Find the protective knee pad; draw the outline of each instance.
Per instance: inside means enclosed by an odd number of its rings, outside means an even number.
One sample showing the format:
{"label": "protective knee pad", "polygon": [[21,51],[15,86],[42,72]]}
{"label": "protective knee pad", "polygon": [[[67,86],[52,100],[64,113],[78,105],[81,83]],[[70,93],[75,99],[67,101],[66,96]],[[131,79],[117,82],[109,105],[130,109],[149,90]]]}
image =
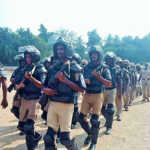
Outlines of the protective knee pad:
{"label": "protective knee pad", "polygon": [[24,131],[26,135],[34,135],[34,121],[31,119],[27,119],[25,124],[24,127]]}
{"label": "protective knee pad", "polygon": [[56,148],[55,142],[55,138],[56,132],[50,127],[49,126],[46,134],[44,137],[45,149],[47,148],[47,150],[49,150],[50,147],[54,149]]}
{"label": "protective knee pad", "polygon": [[70,132],[61,132],[60,135],[60,140],[61,144],[65,146],[67,149],[68,150],[78,150],[78,148],[77,143],[76,145],[74,138],[72,141],[70,138]]}
{"label": "protective knee pad", "polygon": [[79,114],[79,119],[78,120],[81,126],[85,131],[85,133],[86,131],[89,136],[91,133],[91,126],[90,128],[89,123],[85,121],[85,117],[87,116],[82,113]]}
{"label": "protective knee pad", "polygon": [[90,121],[92,126],[92,127],[99,128],[100,125],[99,116],[95,114],[92,114]]}
{"label": "protective knee pad", "polygon": [[11,111],[18,120],[19,118],[19,107],[13,106],[11,110]]}
{"label": "protective knee pad", "polygon": [[108,104],[106,110],[106,112],[110,115],[114,115],[115,111],[114,105],[112,104]]}
{"label": "protective knee pad", "polygon": [[99,131],[100,124],[99,117],[100,116],[94,114],[91,116],[91,120],[90,121],[92,126],[91,130],[91,134],[92,136],[91,135],[92,143],[95,144],[96,144],[98,139]]}

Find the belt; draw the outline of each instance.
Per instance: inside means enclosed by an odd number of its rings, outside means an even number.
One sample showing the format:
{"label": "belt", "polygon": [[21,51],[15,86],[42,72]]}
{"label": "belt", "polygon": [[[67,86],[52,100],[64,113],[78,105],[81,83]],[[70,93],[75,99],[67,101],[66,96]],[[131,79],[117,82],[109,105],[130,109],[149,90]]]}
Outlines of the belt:
{"label": "belt", "polygon": [[148,79],[141,79],[144,80],[150,80],[150,78],[146,78]]}

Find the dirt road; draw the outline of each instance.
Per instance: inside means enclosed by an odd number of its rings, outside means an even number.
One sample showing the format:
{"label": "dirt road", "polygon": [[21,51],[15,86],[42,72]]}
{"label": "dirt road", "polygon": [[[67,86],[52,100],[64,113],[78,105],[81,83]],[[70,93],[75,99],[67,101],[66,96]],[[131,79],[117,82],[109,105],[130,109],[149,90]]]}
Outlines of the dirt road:
{"label": "dirt road", "polygon": [[[114,121],[114,126],[111,135],[104,135],[105,128],[101,125],[100,134],[100,136],[97,147],[97,150],[150,150],[150,102],[144,102],[146,103],[140,102],[141,98],[135,100],[134,104],[130,107],[128,112],[123,111],[122,120],[121,122]],[[0,108],[0,150],[26,150],[25,142],[24,140],[24,136],[19,136],[19,133],[16,127],[17,125],[17,121],[13,115],[10,112],[11,105],[12,101],[12,97],[13,93],[8,95],[9,105],[9,107],[5,110],[4,110]],[[83,147],[83,142],[86,136],[86,135],[82,129],[78,126],[78,128],[73,130],[72,132],[72,136],[75,136],[80,146],[80,150],[86,150],[89,148],[87,147]],[[45,126],[43,122],[40,118],[40,115],[36,124],[36,129],[39,131],[44,135],[45,132],[47,127]],[[43,140],[42,142],[41,140],[39,147],[36,149],[40,150],[44,150]],[[65,150],[64,146],[58,145],[58,149],[61,150]],[[0,100],[1,98],[1,91],[0,89]],[[104,122],[102,118],[102,125],[103,123]]]}

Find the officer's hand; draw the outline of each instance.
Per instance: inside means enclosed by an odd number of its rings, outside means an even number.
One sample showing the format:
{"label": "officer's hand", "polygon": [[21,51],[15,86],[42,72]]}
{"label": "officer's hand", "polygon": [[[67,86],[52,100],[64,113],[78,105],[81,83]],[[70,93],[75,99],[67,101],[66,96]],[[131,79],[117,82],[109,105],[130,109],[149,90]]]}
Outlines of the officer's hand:
{"label": "officer's hand", "polygon": [[56,77],[59,81],[64,82],[65,82],[65,78],[62,72],[58,72],[56,75]]}
{"label": "officer's hand", "polygon": [[92,75],[97,76],[96,68],[92,73]]}
{"label": "officer's hand", "polygon": [[7,108],[8,104],[6,97],[5,99],[4,97],[1,103],[2,108],[5,108],[3,109]]}
{"label": "officer's hand", "polygon": [[112,83],[108,81],[108,82],[105,83],[105,87],[106,86],[110,88],[112,87]]}
{"label": "officer's hand", "polygon": [[47,95],[49,96],[56,95],[58,93],[56,91],[49,88],[43,88],[43,92]]}
{"label": "officer's hand", "polygon": [[90,84],[90,82],[91,84],[90,79],[85,79],[85,83],[87,84]]}
{"label": "officer's hand", "polygon": [[31,77],[31,74],[28,72],[25,73],[25,78],[28,79],[32,78]]}
{"label": "officer's hand", "polygon": [[15,90],[18,90],[25,87],[24,83],[20,83],[20,84],[15,86]]}

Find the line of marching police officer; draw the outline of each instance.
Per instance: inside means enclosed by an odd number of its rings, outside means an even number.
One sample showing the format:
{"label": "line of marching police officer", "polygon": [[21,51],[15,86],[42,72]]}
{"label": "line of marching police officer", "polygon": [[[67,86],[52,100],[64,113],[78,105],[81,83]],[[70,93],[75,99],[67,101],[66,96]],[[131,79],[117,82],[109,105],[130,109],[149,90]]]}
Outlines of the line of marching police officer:
{"label": "line of marching police officer", "polygon": [[[41,116],[47,123],[47,131],[43,138],[44,140],[45,150],[56,150],[56,137],[59,137],[60,143],[65,146],[69,150],[79,150],[78,145],[75,140],[70,138],[71,126],[73,129],[78,121],[87,135],[83,145],[90,145],[88,150],[96,150],[96,146],[100,128],[100,115],[102,114],[106,120],[105,125],[106,129],[105,134],[110,134],[112,129],[114,114],[116,114],[118,121],[121,121],[121,115],[123,107],[128,111],[128,106],[132,104],[133,100],[143,92],[143,100],[149,100],[149,87],[148,80],[150,80],[149,64],[145,64],[145,68],[142,69],[141,65],[136,65],[126,60],[119,58],[112,52],[108,52],[104,54],[102,48],[99,46],[94,46],[89,48],[89,63],[82,61],[81,57],[76,53],[73,53],[72,47],[60,37],[53,46],[53,56],[44,60],[44,65],[40,64],[40,52],[35,46],[24,46],[19,48],[19,52],[23,54],[15,56],[19,63],[18,68],[13,73],[10,80],[12,84],[7,88],[10,93],[14,88],[16,91],[13,101],[11,112],[19,119],[17,128],[21,131],[21,134],[25,134],[26,144],[28,150],[34,150],[43,136],[35,130],[34,125],[37,115],[36,110],[39,103],[41,104],[41,108],[43,112]],[[1,104],[5,109],[7,106],[7,91],[6,78],[1,69],[0,74],[0,79],[3,89],[3,99]],[[78,99],[82,100],[80,111],[79,112]]]}

